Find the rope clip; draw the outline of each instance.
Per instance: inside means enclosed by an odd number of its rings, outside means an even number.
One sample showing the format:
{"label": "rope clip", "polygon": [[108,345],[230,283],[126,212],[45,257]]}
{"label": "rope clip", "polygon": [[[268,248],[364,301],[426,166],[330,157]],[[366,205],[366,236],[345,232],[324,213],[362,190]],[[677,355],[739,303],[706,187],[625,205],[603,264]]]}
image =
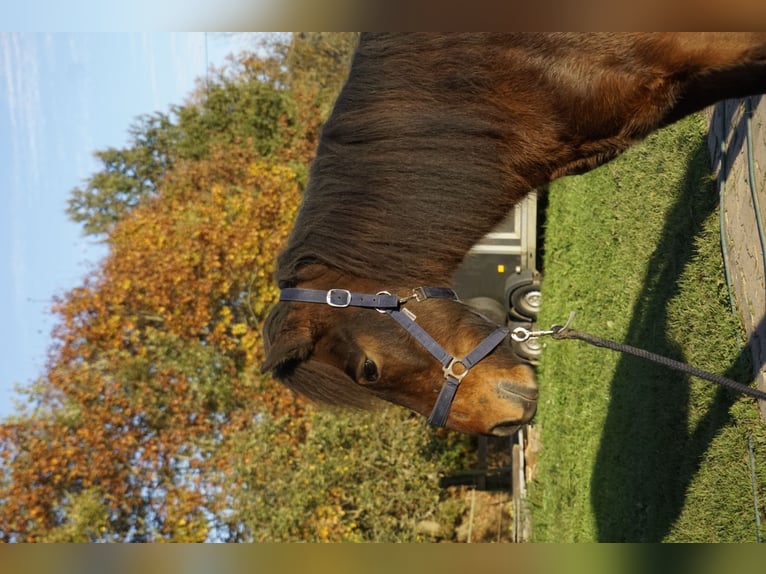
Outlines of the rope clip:
{"label": "rope clip", "polygon": [[572,310],[567,321],[563,326],[559,325],[554,325],[548,330],[531,330],[521,326],[515,328],[511,333],[511,338],[516,342],[525,342],[531,338],[535,338],[548,335],[553,336],[560,332],[569,328],[573,321],[576,313]]}

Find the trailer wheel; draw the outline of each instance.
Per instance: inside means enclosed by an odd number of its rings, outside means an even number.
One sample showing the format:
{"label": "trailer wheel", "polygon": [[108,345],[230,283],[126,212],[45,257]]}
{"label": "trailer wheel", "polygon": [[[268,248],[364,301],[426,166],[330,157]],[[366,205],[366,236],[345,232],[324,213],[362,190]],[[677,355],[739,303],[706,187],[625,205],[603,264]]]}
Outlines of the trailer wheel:
{"label": "trailer wheel", "polygon": [[535,321],[540,310],[541,298],[539,275],[531,270],[526,270],[509,277],[506,283],[505,295],[510,315],[520,319],[525,319],[531,322]]}
{"label": "trailer wheel", "polygon": [[535,321],[540,310],[541,295],[539,285],[532,284],[516,289],[511,295],[511,303],[514,309]]}

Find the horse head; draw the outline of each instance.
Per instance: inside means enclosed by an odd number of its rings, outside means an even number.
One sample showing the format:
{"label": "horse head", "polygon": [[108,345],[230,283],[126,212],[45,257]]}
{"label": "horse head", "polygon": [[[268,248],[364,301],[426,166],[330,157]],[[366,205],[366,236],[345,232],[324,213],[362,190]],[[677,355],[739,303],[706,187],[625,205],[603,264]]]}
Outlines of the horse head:
{"label": "horse head", "polygon": [[[447,379],[445,365],[415,336],[381,309],[322,302],[323,294],[317,304],[306,301],[280,301],[271,312],[266,322],[265,335],[267,358],[263,368],[295,391],[319,402],[363,408],[371,405],[375,398],[395,403],[427,416],[431,413]],[[460,386],[445,408],[443,426],[463,432],[503,436],[511,434],[535,415],[538,392],[533,370],[518,360],[503,333],[495,337],[502,340],[490,349],[482,359],[466,369],[463,359],[497,330],[497,326],[459,301],[440,297],[420,299],[411,296],[412,286],[375,285],[372,280],[346,277],[315,264],[304,271],[304,279],[292,291],[319,293],[377,293],[384,292],[406,301],[402,306],[407,316],[456,362],[452,368]]]}

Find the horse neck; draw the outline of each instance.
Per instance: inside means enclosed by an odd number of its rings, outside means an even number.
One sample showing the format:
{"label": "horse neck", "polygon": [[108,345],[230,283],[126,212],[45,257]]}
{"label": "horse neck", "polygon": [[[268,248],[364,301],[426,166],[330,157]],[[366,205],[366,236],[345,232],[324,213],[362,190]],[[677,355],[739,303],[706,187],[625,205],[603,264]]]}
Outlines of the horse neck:
{"label": "horse neck", "polygon": [[[407,39],[375,37],[361,43],[355,56],[350,75],[323,130],[302,207],[285,255],[279,261],[285,283],[300,265],[316,261],[354,276],[378,277],[385,281],[447,282],[470,248],[499,222],[526,193],[556,177],[606,161],[650,129],[652,122],[640,123],[629,113],[601,110],[600,98],[588,99],[583,93],[601,94],[593,76],[567,77],[572,71],[565,62],[553,69],[544,49],[520,51],[529,55],[518,57],[520,44],[543,41],[535,36],[507,36],[502,39],[480,36],[454,36],[438,37],[415,35]],[[570,51],[577,64],[583,40],[574,38]],[[626,121],[637,123],[631,134],[623,129]],[[626,88],[615,82],[617,92]]]}

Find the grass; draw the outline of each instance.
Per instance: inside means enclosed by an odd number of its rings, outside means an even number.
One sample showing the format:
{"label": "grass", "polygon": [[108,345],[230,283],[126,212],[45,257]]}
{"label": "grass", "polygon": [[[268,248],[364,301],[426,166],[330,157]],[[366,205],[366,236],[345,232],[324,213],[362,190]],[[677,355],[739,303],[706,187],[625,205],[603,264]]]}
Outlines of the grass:
{"label": "grass", "polygon": [[[529,497],[535,541],[575,542],[584,541],[716,541],[737,542],[757,540],[747,438],[754,442],[761,505],[766,505],[766,428],[752,399],[737,397],[706,382],[687,377],[643,361],[573,341],[548,341],[539,370],[541,399],[536,420],[543,446]],[[550,187],[546,216],[542,326],[564,322],[570,310],[577,311],[574,328],[633,344],[747,383],[749,374],[748,352],[740,348],[741,326],[731,312],[720,253],[716,191],[710,176],[704,119],[696,115],[659,132],[618,159],[586,175],[562,179]]]}

